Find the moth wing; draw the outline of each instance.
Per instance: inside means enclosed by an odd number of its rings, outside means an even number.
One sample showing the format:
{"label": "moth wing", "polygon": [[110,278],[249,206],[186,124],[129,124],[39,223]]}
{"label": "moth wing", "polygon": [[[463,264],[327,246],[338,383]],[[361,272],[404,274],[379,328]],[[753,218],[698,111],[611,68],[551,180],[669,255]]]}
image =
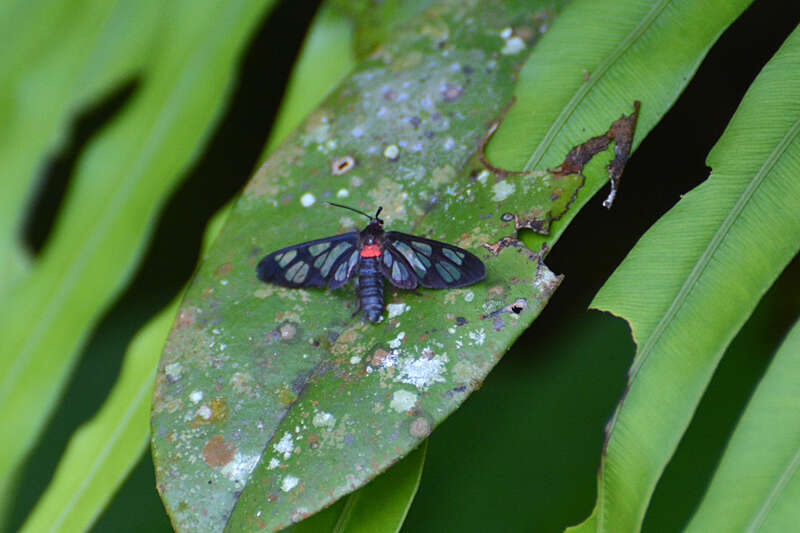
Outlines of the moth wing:
{"label": "moth wing", "polygon": [[277,250],[263,257],[257,265],[257,277],[263,281],[287,287],[320,287],[327,284],[332,288],[337,288],[344,284],[352,275],[358,263],[359,256],[358,243],[358,232],[354,230],[347,233],[300,243]]}
{"label": "moth wing", "polygon": [[[392,251],[393,260],[398,254],[404,261],[404,265],[410,268],[411,272],[420,285],[429,288],[456,288],[472,284],[483,279],[486,275],[485,265],[479,258],[470,252],[457,246],[434,240],[394,231],[388,231],[384,240],[384,248]],[[394,279],[384,271],[385,275],[396,285]]]}

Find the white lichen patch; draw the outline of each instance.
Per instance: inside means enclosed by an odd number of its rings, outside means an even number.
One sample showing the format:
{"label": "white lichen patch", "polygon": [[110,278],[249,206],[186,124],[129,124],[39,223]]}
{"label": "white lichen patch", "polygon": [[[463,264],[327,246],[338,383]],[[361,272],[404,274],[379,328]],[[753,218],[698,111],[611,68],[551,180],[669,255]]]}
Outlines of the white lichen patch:
{"label": "white lichen patch", "polygon": [[354,364],[353,365],[360,363],[362,359],[360,356],[352,356],[349,360],[350,364]]}
{"label": "white lichen patch", "polygon": [[486,183],[488,179],[491,174],[488,170],[484,169],[478,175],[476,179],[481,184],[486,184]]}
{"label": "white lichen patch", "polygon": [[468,337],[473,341],[472,344],[479,346],[483,345],[485,341],[486,337],[486,333],[484,329],[480,329],[473,331],[469,332]]}
{"label": "white lichen patch", "polygon": [[349,191],[346,189],[343,188],[338,190],[336,195],[338,199],[339,198],[347,198],[349,195]]}
{"label": "white lichen patch", "polygon": [[196,410],[195,414],[196,416],[205,420],[210,419],[213,413],[211,408],[206,405],[202,405]]}
{"label": "white lichen patch", "polygon": [[392,144],[387,146],[384,150],[383,154],[387,159],[394,160],[398,158],[400,151],[399,146]]}
{"label": "white lichen patch", "polygon": [[273,445],[273,449],[278,453],[283,454],[283,459],[288,459],[291,455],[294,449],[294,445],[292,436],[289,432],[285,432],[279,442]]}
{"label": "white lichen patch", "polygon": [[391,402],[390,403],[390,407],[399,413],[405,412],[411,409],[416,405],[418,395],[413,392],[405,390],[398,390],[393,393]]}
{"label": "white lichen patch", "polygon": [[[401,358],[398,362],[399,373],[396,380],[417,387],[417,389],[422,390],[437,382],[445,382],[444,374],[447,370],[446,365],[448,358],[446,354],[438,354],[440,355],[424,356],[417,358]],[[429,351],[431,348],[427,348],[423,351]]]}
{"label": "white lichen patch", "polygon": [[278,467],[279,467],[281,463],[278,459],[273,457],[270,460],[267,467],[268,470],[273,470]]}
{"label": "white lichen patch", "polygon": [[314,414],[312,421],[312,425],[316,427],[323,427],[328,429],[332,429],[336,425],[336,420],[335,416],[328,412],[321,411]]}
{"label": "white lichen patch", "polygon": [[300,203],[305,207],[309,207],[314,204],[316,200],[315,196],[312,193],[308,192],[304,194],[303,194],[300,199]]}
{"label": "white lichen patch", "polygon": [[464,301],[467,302],[471,302],[473,301],[475,296],[473,291],[469,290],[464,294]]}
{"label": "white lichen patch", "polygon": [[259,459],[259,454],[246,455],[236,452],[232,460],[225,465],[221,471],[224,476],[235,483],[239,486],[243,486],[247,480],[250,474],[255,467]]}
{"label": "white lichen patch", "polygon": [[403,332],[399,332],[396,337],[388,342],[388,346],[391,348],[399,348],[407,333]]}
{"label": "white lichen patch", "polygon": [[399,316],[412,308],[404,303],[397,303],[395,304],[390,304],[386,305],[387,315],[389,319]]}
{"label": "white lichen patch", "polygon": [[196,404],[200,402],[202,400],[203,396],[203,392],[199,390],[196,390],[191,393],[190,392],[189,398],[192,403]]}
{"label": "white lichen patch", "polygon": [[281,488],[284,492],[288,492],[295,488],[299,484],[300,480],[296,476],[290,475],[286,475],[283,479],[281,483]]}
{"label": "white lichen patch", "polygon": [[503,179],[502,181],[495,183],[492,188],[492,191],[494,194],[492,198],[493,201],[503,201],[515,192],[515,185]]}

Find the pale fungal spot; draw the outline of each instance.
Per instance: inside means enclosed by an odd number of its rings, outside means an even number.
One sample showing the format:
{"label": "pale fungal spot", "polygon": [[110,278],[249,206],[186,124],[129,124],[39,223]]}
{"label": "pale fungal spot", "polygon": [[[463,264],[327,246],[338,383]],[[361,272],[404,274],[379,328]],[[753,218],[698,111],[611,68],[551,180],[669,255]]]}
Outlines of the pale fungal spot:
{"label": "pale fungal spot", "polygon": [[508,39],[513,33],[513,31],[511,27],[507,27],[502,30],[500,34],[501,38],[506,39]]}
{"label": "pale fungal spot", "polygon": [[272,470],[280,466],[280,461],[276,458],[271,458],[268,464],[268,470]]}
{"label": "pale fungal spot", "polygon": [[222,279],[221,281],[220,279],[220,284],[224,286],[228,284],[230,282],[226,279]]}
{"label": "pale fungal spot", "polygon": [[431,426],[430,422],[423,417],[419,417],[410,424],[409,431],[412,436],[419,438],[425,438],[430,434],[431,430]]}
{"label": "pale fungal spot", "polygon": [[383,153],[384,157],[385,157],[391,160],[394,160],[398,158],[400,151],[397,145],[393,144],[386,147]]}
{"label": "pale fungal spot", "polygon": [[281,489],[285,492],[289,492],[298,485],[300,480],[296,476],[288,475],[283,478],[281,485]]}
{"label": "pale fungal spot", "polygon": [[277,452],[283,454],[283,458],[288,459],[291,455],[294,449],[294,445],[292,436],[289,432],[285,432],[283,436],[278,443],[273,445],[273,449]]}
{"label": "pale fungal spot", "polygon": [[354,137],[358,137],[362,136],[364,132],[363,129],[359,125],[351,130],[351,135]]}
{"label": "pale fungal spot", "polygon": [[361,361],[361,357],[357,356],[352,356],[349,361],[350,361],[350,363],[354,365],[359,363]]}
{"label": "pale fungal spot", "polygon": [[314,204],[316,200],[315,196],[312,193],[308,192],[301,196],[300,200],[301,204],[305,207],[308,207]]}
{"label": "pale fungal spot", "polygon": [[205,405],[202,405],[197,409],[196,414],[199,417],[205,420],[206,420],[210,419],[212,415],[212,411],[211,408]]}
{"label": "pale fungal spot", "polygon": [[386,307],[389,319],[393,318],[402,314],[409,310],[411,307],[404,303],[399,303],[395,304],[390,304],[386,305]]}
{"label": "pale fungal spot", "polygon": [[168,382],[173,383],[177,381],[181,378],[182,368],[181,363],[171,363],[165,366],[165,373]]}
{"label": "pale fungal spot", "polygon": [[192,403],[196,404],[202,400],[203,396],[203,392],[199,390],[195,390],[189,395],[189,399],[193,402]]}
{"label": "pale fungal spot", "polygon": [[332,174],[337,175],[343,175],[355,167],[356,161],[352,156],[348,155],[347,156],[337,157],[332,160],[331,165],[331,170]]}
{"label": "pale fungal spot", "polygon": [[482,184],[486,183],[489,176],[490,176],[490,172],[488,170],[484,169],[479,173],[477,177],[477,181]]}
{"label": "pale fungal spot", "polygon": [[396,337],[392,340],[389,341],[388,344],[390,348],[396,348],[400,347],[401,344],[407,333],[403,332],[399,332]]}
{"label": "pale fungal spot", "polygon": [[466,293],[464,296],[464,300],[467,302],[472,302],[475,296],[473,291],[470,290],[466,292]]}
{"label": "pale fungal spot", "polygon": [[448,136],[443,144],[443,149],[445,150],[449,150],[453,148],[455,144],[455,142],[453,138],[449,136]]}
{"label": "pale fungal spot", "polygon": [[316,427],[323,427],[331,429],[335,426],[336,422],[336,418],[332,414],[327,412],[322,411],[315,414],[312,420],[312,424]]}
{"label": "pale fungal spot", "polygon": [[346,198],[349,196],[349,192],[348,190],[343,188],[344,189],[339,189],[339,191],[337,193],[337,198]]}
{"label": "pale fungal spot", "polygon": [[494,194],[492,198],[493,201],[503,201],[515,192],[515,185],[506,181],[507,180],[503,180],[493,185],[492,190]]}
{"label": "pale fungal spot", "polygon": [[220,330],[215,328],[216,329],[212,329],[212,333],[215,335],[219,335],[221,332]]}
{"label": "pale fungal spot", "polygon": [[222,469],[222,474],[227,478],[240,486],[244,485],[258,461],[260,456],[258,454],[246,455],[236,452],[232,461],[228,462]]}
{"label": "pale fungal spot", "polygon": [[518,36],[512,36],[511,38],[507,39],[504,47],[501,51],[502,54],[507,55],[514,55],[520,52],[525,49],[525,44],[523,40]]}
{"label": "pale fungal spot", "polygon": [[391,408],[400,413],[405,412],[413,408],[417,401],[417,395],[412,392],[404,390],[399,390],[394,392],[390,404]]}

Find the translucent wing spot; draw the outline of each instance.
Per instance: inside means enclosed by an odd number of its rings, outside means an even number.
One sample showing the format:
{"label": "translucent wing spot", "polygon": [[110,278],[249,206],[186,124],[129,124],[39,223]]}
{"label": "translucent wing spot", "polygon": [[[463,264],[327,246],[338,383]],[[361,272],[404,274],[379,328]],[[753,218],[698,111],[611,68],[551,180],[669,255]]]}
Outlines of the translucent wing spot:
{"label": "translucent wing spot", "polygon": [[323,254],[316,258],[316,259],[313,264],[315,268],[319,269],[325,261],[328,256],[328,254],[327,253],[323,253]]}
{"label": "translucent wing spot", "polygon": [[345,280],[346,280],[347,274],[347,263],[343,262],[337,269],[334,276],[336,280],[341,282]]}
{"label": "translucent wing spot", "polygon": [[417,241],[412,241],[411,243],[414,248],[428,257],[432,254],[432,250],[431,246],[426,243],[421,242]]}
{"label": "translucent wing spot", "polygon": [[460,278],[461,274],[459,270],[455,267],[449,264],[442,262],[438,262],[434,265],[437,271],[440,275],[447,283],[451,283]]}
{"label": "translucent wing spot", "polygon": [[462,265],[465,254],[456,251],[448,248],[442,248],[442,253],[450,260],[457,265]]}
{"label": "translucent wing spot", "polygon": [[350,271],[354,268],[360,256],[359,250],[355,250],[351,255],[348,261],[348,266],[347,270]]}
{"label": "translucent wing spot", "polygon": [[298,284],[302,283],[305,279],[309,271],[310,266],[306,263],[303,263],[302,266],[292,279],[293,282]]}
{"label": "translucent wing spot", "polygon": [[392,268],[392,278],[399,281],[405,280],[408,276],[408,272],[406,268],[403,264],[399,262],[395,262]]}
{"label": "translucent wing spot", "polygon": [[[301,261],[294,264],[288,269],[284,272],[284,276],[287,281],[291,282],[295,282],[295,277],[299,272],[303,266],[306,266],[306,273],[308,269],[308,265]],[[305,274],[301,277],[304,278]]]}
{"label": "translucent wing spot", "polygon": [[321,268],[321,273],[323,277],[327,277],[334,263],[340,256],[343,253],[347,250],[353,246],[349,243],[343,242],[336,245],[329,253],[327,258]]}
{"label": "translucent wing spot", "polygon": [[383,253],[383,260],[384,264],[387,268],[391,268],[392,267],[393,259],[391,254],[389,250],[387,248]]}
{"label": "translucent wing spot", "polygon": [[295,258],[297,254],[296,250],[290,250],[275,257],[276,260],[281,268],[285,267]]}
{"label": "translucent wing spot", "polygon": [[420,261],[419,256],[413,249],[404,242],[400,241],[393,241],[392,243],[397,250],[404,256],[415,271],[419,277],[424,277],[427,270],[426,266]]}
{"label": "translucent wing spot", "polygon": [[319,243],[309,246],[308,250],[312,256],[317,256],[326,250],[330,247],[330,242],[325,242],[323,243]]}

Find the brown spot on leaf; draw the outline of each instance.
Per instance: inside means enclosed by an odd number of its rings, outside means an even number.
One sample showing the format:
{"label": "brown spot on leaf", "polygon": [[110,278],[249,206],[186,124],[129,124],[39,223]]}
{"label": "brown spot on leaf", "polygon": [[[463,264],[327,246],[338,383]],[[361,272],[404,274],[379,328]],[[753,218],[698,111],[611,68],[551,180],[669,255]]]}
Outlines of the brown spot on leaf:
{"label": "brown spot on leaf", "polygon": [[614,140],[614,159],[606,166],[610,179],[610,191],[603,203],[603,207],[610,208],[618,191],[621,175],[630,153],[634,131],[640,107],[640,101],[634,101],[634,112],[629,115],[623,115],[612,124],[607,132],[572,148],[561,165],[549,170],[558,178],[573,174],[580,174],[584,166],[593,156],[607,148],[610,143]]}
{"label": "brown spot on leaf", "polygon": [[215,277],[219,278],[225,276],[231,272],[234,266],[229,262],[221,265],[216,269],[215,273]]}
{"label": "brown spot on leaf", "polygon": [[202,449],[202,455],[205,463],[214,468],[224,466],[232,460],[237,447],[231,442],[226,441],[220,433],[211,437],[205,444]]}

